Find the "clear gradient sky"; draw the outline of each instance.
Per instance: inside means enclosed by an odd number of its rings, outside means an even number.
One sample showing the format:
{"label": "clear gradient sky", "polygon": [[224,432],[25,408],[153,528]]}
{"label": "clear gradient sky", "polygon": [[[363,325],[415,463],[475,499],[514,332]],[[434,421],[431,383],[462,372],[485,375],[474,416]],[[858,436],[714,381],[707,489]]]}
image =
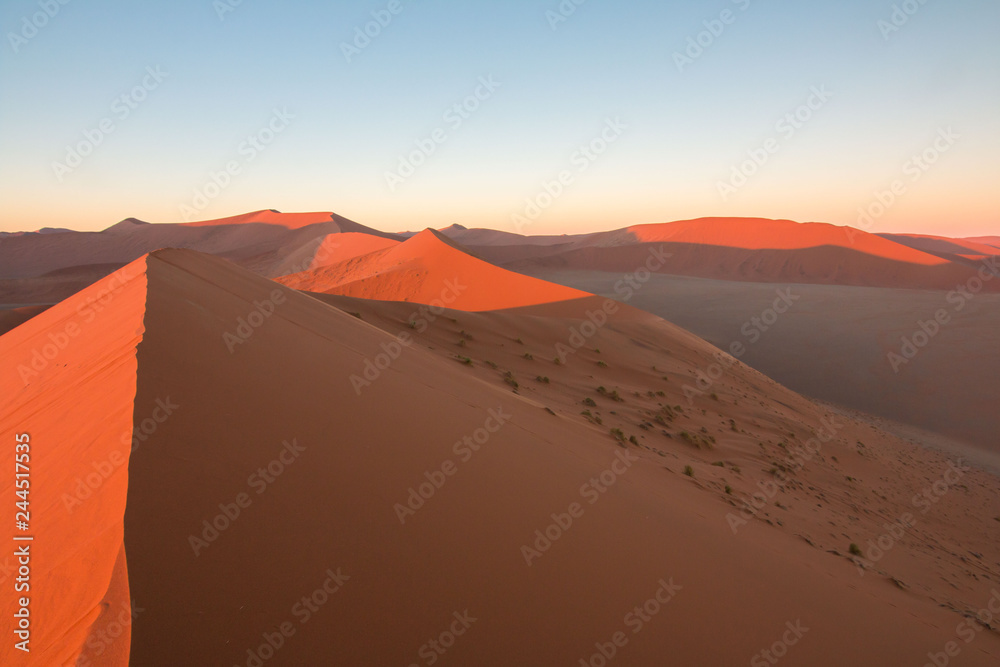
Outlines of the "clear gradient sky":
{"label": "clear gradient sky", "polygon": [[[569,17],[559,14],[560,0],[485,2],[450,0],[307,1],[303,0],[5,0],[0,6],[0,231],[33,230],[45,226],[98,230],[129,216],[155,222],[216,218],[268,207],[286,211],[331,210],[369,226],[391,231],[458,224],[512,230],[520,213],[523,233],[542,234],[594,230],[712,215],[758,216],[859,225],[871,231],[903,231],[960,236],[1000,234],[1000,4],[994,0],[842,0],[838,2],[765,1],[584,0]],[[436,150],[402,184],[386,175],[428,138]],[[345,56],[344,48],[374,16],[392,19],[365,47]],[[896,182],[897,194],[881,214],[859,224],[859,208],[881,211],[876,194]],[[754,154],[768,157],[743,184],[732,172]],[[614,139],[598,157],[578,150],[603,134]],[[471,113],[446,112],[478,90],[483,99]],[[566,184],[550,202],[544,187],[562,173]],[[701,33],[702,53],[692,47],[679,67],[677,59]],[[910,161],[927,150],[934,165]],[[500,85],[490,92],[478,82],[491,79]],[[804,121],[781,121],[797,109]],[[719,183],[739,184],[723,197]],[[83,142],[80,161],[67,156]],[[217,176],[233,163],[235,176]]]}

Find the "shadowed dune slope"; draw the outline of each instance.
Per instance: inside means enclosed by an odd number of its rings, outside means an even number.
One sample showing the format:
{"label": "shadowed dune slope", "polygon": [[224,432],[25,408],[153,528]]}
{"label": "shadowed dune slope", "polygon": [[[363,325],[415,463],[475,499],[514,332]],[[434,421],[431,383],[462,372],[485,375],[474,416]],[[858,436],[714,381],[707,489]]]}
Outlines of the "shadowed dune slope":
{"label": "shadowed dune slope", "polygon": [[327,266],[334,265],[358,257],[399,245],[400,241],[356,232],[344,232],[324,237],[322,243],[313,253],[312,262],[303,270],[313,270]]}
{"label": "shadowed dune slope", "polygon": [[46,304],[39,306],[30,306],[7,309],[0,310],[0,335],[17,327],[49,308]]}
{"label": "shadowed dune slope", "polygon": [[880,234],[879,236],[909,247],[950,260],[981,260],[985,258],[1000,254],[1000,249],[985,242],[981,243],[971,239],[955,239],[937,236],[909,234]]}
{"label": "shadowed dune slope", "polygon": [[0,279],[0,303],[11,304],[54,304],[66,299],[99,280],[103,279],[122,267],[126,263],[111,263],[109,264],[85,265],[63,268],[34,278]]}

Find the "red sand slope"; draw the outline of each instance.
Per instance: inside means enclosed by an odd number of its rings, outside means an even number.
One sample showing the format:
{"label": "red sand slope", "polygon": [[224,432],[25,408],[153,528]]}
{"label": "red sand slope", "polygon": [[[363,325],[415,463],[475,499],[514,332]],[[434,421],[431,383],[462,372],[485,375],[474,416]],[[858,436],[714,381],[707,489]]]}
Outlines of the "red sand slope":
{"label": "red sand slope", "polygon": [[[5,472],[0,479],[0,493],[9,509],[5,522],[6,545],[0,558],[4,580],[0,602],[5,639],[0,646],[0,665],[68,665],[84,651],[91,661],[82,664],[127,665],[129,633],[117,631],[117,621],[130,604],[123,538],[123,528],[136,380],[136,346],[142,336],[146,288],[145,259],[141,259],[0,337],[0,412],[2,416],[0,464]],[[31,535],[30,610],[32,631],[29,655],[14,649],[9,625],[15,611],[12,534]],[[30,531],[13,531],[15,433],[30,435]]]}
{"label": "red sand slope", "polygon": [[338,263],[333,263],[316,270],[285,276],[278,279],[282,284],[305,291],[339,294],[386,301],[408,301],[422,303],[444,303],[452,309],[471,311],[497,310],[588,297],[587,293],[510,272],[478,259],[437,231],[426,230],[401,244]]}
{"label": "red sand slope", "polygon": [[633,242],[648,243],[672,242],[749,249],[795,250],[822,247],[846,247],[871,256],[916,264],[933,265],[943,263],[939,258],[904,247],[875,235],[851,228],[823,223],[800,223],[787,220],[776,220],[752,218],[704,218],[670,223],[633,226],[619,232],[597,236],[600,245],[612,244],[624,236]]}

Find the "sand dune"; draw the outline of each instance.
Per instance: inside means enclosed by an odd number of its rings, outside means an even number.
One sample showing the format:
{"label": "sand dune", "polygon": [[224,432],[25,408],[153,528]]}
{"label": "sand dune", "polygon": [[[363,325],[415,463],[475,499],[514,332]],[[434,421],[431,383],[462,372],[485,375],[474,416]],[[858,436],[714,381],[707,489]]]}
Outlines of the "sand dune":
{"label": "sand dune", "polygon": [[[994,381],[1000,371],[1000,294],[980,294],[967,298],[935,291],[792,284],[781,286],[763,283],[722,281],[657,274],[630,298],[630,304],[666,318],[724,349],[736,340],[748,346],[742,361],[803,394],[923,428],[993,452],[1000,452],[996,435],[1000,427],[1000,415],[993,408],[999,396]],[[536,277],[620,299],[616,289],[622,274],[593,271],[538,271]],[[929,323],[942,308],[949,319],[928,342],[922,339],[921,322]],[[776,290],[787,291],[796,299],[784,314],[773,316]],[[904,352],[912,358],[892,364],[889,353],[902,356]],[[913,342],[915,336],[924,346],[917,348]],[[914,348],[904,350],[903,338]]]}
{"label": "sand dune", "polygon": [[11,304],[55,304],[65,299],[122,268],[123,264],[117,263],[75,266],[59,269],[36,277],[0,280],[0,303]]}
{"label": "sand dune", "polygon": [[[557,269],[585,269],[633,272],[652,249],[662,248],[673,256],[657,269],[661,273],[740,281],[779,282],[949,290],[974,278],[980,261],[991,251],[988,244],[907,235],[892,239],[850,228],[825,224],[743,218],[707,218],[662,224],[642,225],[592,234],[535,237],[452,225],[440,232],[489,262],[521,272]],[[356,258],[418,236],[414,233],[388,234],[364,226],[331,213],[283,213],[267,210],[217,220],[176,224],[150,224],[130,218],[97,233],[27,234],[0,238],[0,303],[26,304],[58,302],[145,253],[164,247],[190,248],[220,256],[269,278],[343,265]],[[352,286],[357,297],[386,290],[381,287],[372,291],[371,277],[360,271],[367,283]],[[328,274],[310,279],[342,286],[346,281]],[[299,276],[305,289],[324,289],[308,285],[309,277]],[[1000,283],[986,285],[987,291],[1000,291]],[[357,274],[357,262],[348,268]]]}
{"label": "sand dune", "polygon": [[263,210],[226,218],[203,221],[197,221],[179,224],[192,227],[219,226],[254,224],[263,224],[276,225],[292,229],[299,229],[306,226],[328,223],[335,217],[331,214],[322,212],[304,213],[284,213],[274,210]]}
{"label": "sand dune", "polygon": [[20,325],[49,308],[47,305],[19,307],[5,309],[0,309],[0,335]]}
{"label": "sand dune", "polygon": [[356,232],[341,232],[343,233],[325,236],[322,243],[313,253],[313,258],[309,265],[303,270],[313,270],[327,266],[334,265],[358,257],[399,245],[400,241]]}
{"label": "sand dune", "polygon": [[968,260],[974,262],[999,254],[997,247],[986,243],[980,243],[970,239],[955,239],[937,236],[906,234],[880,234],[880,236],[898,243],[950,260]]}
{"label": "sand dune", "polygon": [[[229,218],[191,223],[152,224],[131,218],[118,223],[101,232],[76,232],[44,235],[36,234],[0,239],[0,278],[7,280],[33,278],[61,270],[80,268],[89,265],[111,265],[116,269],[150,251],[166,247],[190,248],[224,257],[263,275],[272,276],[307,269],[322,239],[331,234],[348,233],[363,234],[385,239],[398,238],[364,226],[332,213],[280,213],[273,211],[259,211]],[[78,281],[77,290],[87,285]]]}
{"label": "sand dune", "polygon": [[277,278],[282,284],[305,291],[339,294],[386,301],[409,301],[427,304],[440,302],[456,310],[495,310],[588,297],[585,293],[504,270],[470,255],[468,251],[438,232],[428,229],[400,244],[340,262],[330,263],[318,269]]}
{"label": "sand dune", "polygon": [[[990,600],[1000,565],[995,529],[981,527],[983,513],[999,514],[994,478],[975,470],[962,471],[961,486],[924,515],[910,499],[949,470],[947,460],[807,401],[673,325],[623,305],[603,323],[590,296],[555,304],[560,316],[545,316],[541,304],[494,314],[420,309],[417,305],[298,293],[221,260],[191,251],[169,249],[139,260],[96,324],[82,331],[36,382],[2,400],[8,442],[15,428],[30,431],[38,453],[38,546],[69,556],[38,577],[39,644],[60,664],[81,655],[105,665],[144,664],[326,664],[332,654],[345,664],[424,664],[433,654],[447,664],[526,665],[576,664],[613,649],[618,664],[747,664],[791,627],[799,629],[785,665],[918,664],[956,638],[956,628]],[[17,365],[77,313],[81,300],[101,294],[97,285],[0,337],[0,368],[10,383]],[[138,605],[124,639],[99,658],[86,643],[112,620],[95,616],[102,596],[115,611],[128,596]],[[71,516],[59,500],[75,480],[114,455],[128,458]],[[970,629],[976,644],[962,647],[963,665],[992,665],[1000,658],[1000,636]],[[882,558],[866,545],[886,531],[881,525],[909,512],[921,518]],[[688,401],[684,388],[722,362],[727,369]],[[774,487],[767,504],[733,524],[752,493]],[[430,233],[413,240],[449,260],[452,248]],[[789,455],[821,435],[820,451],[789,468]],[[114,421],[130,414],[134,441],[121,437]],[[851,541],[864,546],[867,565],[846,553]],[[9,644],[2,645],[0,660],[17,665]],[[495,290],[508,285],[491,273]]]}
{"label": "sand dune", "polygon": [[986,236],[982,237],[973,237],[964,239],[965,241],[1000,248],[1000,236]]}
{"label": "sand dune", "polygon": [[[727,280],[890,287],[947,290],[974,278],[979,267],[958,262],[852,228],[818,223],[797,223],[789,221],[739,218],[707,218],[663,224],[634,226],[620,230],[589,235],[566,244],[546,246],[478,246],[473,249],[485,259],[514,270],[529,273],[545,270],[585,270],[634,272],[653,246],[673,255],[658,269],[660,273]],[[987,291],[1000,291],[1000,283],[986,285]]]}
{"label": "sand dune", "polygon": [[[448,227],[437,230],[444,235],[466,246],[484,245],[495,246],[510,246],[515,245],[544,246],[564,244],[587,237],[587,234],[567,235],[529,236],[505,231],[479,228],[475,229],[469,229],[461,225],[455,224]],[[404,232],[399,236],[411,237],[416,235],[420,232]]]}
{"label": "sand dune", "polygon": [[596,235],[597,245],[617,245],[630,242],[651,243],[670,242],[749,249],[796,250],[821,247],[837,247],[850,248],[868,255],[914,264],[929,265],[942,264],[940,260],[925,253],[903,247],[874,235],[853,228],[822,223],[800,223],[791,221],[754,218],[704,218],[670,223],[632,226],[620,231]]}

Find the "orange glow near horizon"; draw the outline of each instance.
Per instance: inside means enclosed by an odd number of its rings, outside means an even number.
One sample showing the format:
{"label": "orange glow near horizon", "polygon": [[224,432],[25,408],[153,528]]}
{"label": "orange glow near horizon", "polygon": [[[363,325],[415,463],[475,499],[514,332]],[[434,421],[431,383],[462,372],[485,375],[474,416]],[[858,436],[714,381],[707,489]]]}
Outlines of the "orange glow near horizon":
{"label": "orange glow near horizon", "polygon": [[[409,201],[344,202],[344,206],[312,200],[296,206],[262,205],[260,201],[209,207],[193,223],[242,216],[253,211],[273,208],[287,213],[330,211],[369,227],[388,232],[417,231],[430,227],[440,229],[457,223],[468,228],[487,228],[530,235],[556,235],[605,231],[637,225],[707,217],[758,217],[851,226],[874,233],[911,233],[959,238],[1000,235],[1000,214],[996,201],[983,198],[978,201],[959,195],[948,201],[937,201],[915,194],[909,199],[901,198],[884,213],[874,192],[867,200],[821,206],[792,201],[771,205],[765,203],[701,206],[697,203],[685,204],[672,198],[669,206],[647,205],[635,199],[613,199],[612,204],[597,201],[597,195],[580,194],[576,197],[568,195],[532,219],[525,200],[512,210],[510,203],[478,206],[471,202],[453,201],[437,206]],[[11,201],[0,227],[3,232],[34,231],[45,227],[98,232],[130,216],[151,223],[174,223],[185,222],[171,207],[125,202],[114,205],[105,203],[88,206],[64,200],[42,207]],[[512,216],[521,215],[529,224],[517,226]]]}

